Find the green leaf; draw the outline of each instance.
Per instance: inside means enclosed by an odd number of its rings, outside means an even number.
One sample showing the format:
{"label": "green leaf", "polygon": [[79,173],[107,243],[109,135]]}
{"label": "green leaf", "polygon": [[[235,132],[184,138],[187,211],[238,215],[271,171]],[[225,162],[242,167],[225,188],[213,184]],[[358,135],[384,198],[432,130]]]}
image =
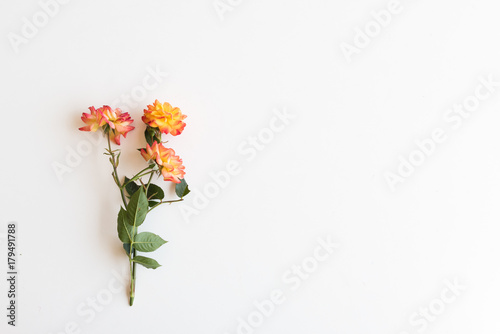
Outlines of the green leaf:
{"label": "green leaf", "polygon": [[150,208],[155,206],[161,202],[150,200],[152,201],[148,201],[148,204]]}
{"label": "green leaf", "polygon": [[153,128],[149,126],[147,126],[147,127],[144,134],[147,142],[151,147],[155,141],[159,143],[161,142],[161,133],[157,128]]}
{"label": "green leaf", "polygon": [[147,195],[148,199],[155,199],[162,200],[164,197],[164,192],[161,187],[151,183],[148,188],[148,190]]}
{"label": "green leaf", "polygon": [[133,229],[126,221],[127,221],[127,212],[121,207],[119,212],[118,214],[117,225],[118,235],[120,240],[124,243],[130,243],[134,236]]}
{"label": "green leaf", "polygon": [[167,242],[157,235],[149,232],[143,232],[136,235],[133,242],[133,246],[137,250],[143,252],[153,252]]}
{"label": "green leaf", "polygon": [[150,146],[152,145],[153,139],[151,135],[150,135],[148,130],[146,127],[145,133],[144,133],[146,141]]}
{"label": "green leaf", "polygon": [[[126,176],[125,178],[125,188],[130,197],[131,196],[139,189],[139,187],[136,183],[132,181],[130,182],[130,178],[129,180]],[[130,183],[128,183],[129,181]]]}
{"label": "green leaf", "polygon": [[190,190],[189,191],[188,185],[185,180],[186,179],[181,179],[181,182],[175,185],[175,191],[178,197],[181,198],[182,198],[188,194],[189,194]]}
{"label": "green leaf", "polygon": [[[162,188],[156,185],[151,183],[148,188],[147,198],[154,200],[161,200],[165,197],[164,192]],[[132,196],[138,189],[142,187],[142,186],[137,185],[137,184],[126,177],[125,178],[125,184],[126,184],[125,188],[130,196]],[[131,183],[126,183],[129,182]]]}
{"label": "green leaf", "polygon": [[146,196],[142,187],[137,191],[133,194],[128,204],[127,209],[127,222],[130,226],[135,227],[135,230],[137,230],[137,227],[141,225],[144,221],[148,211],[148,204]]}
{"label": "green leaf", "polygon": [[145,131],[145,138],[147,142],[150,146],[153,144],[154,133],[155,132],[151,131],[151,127],[148,126]]}
{"label": "green leaf", "polygon": [[130,256],[130,253],[131,255],[133,251],[133,247],[131,250],[131,244],[129,243],[123,243],[123,247],[127,255]]}
{"label": "green leaf", "polygon": [[132,260],[132,261],[142,265],[147,268],[151,269],[155,269],[161,266],[156,260],[147,257],[141,256],[135,256]]}

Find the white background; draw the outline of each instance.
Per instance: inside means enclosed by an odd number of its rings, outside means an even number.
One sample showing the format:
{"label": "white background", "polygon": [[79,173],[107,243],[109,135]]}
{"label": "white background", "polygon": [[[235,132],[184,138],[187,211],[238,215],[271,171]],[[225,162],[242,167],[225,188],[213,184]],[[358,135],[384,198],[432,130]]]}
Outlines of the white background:
{"label": "white background", "polygon": [[[458,127],[444,120],[447,110],[473,96],[482,76],[500,81],[499,4],[485,0],[401,0],[399,11],[349,62],[341,50],[342,42],[353,45],[357,30],[375,22],[370,12],[386,9],[390,1],[271,0],[229,1],[232,10],[218,14],[212,1],[73,1],[58,5],[58,12],[40,25],[37,32],[15,47],[11,41],[13,34],[23,38],[23,27],[42,11],[38,1],[4,1],[0,4],[2,147],[0,219],[4,239],[8,221],[19,222],[18,327],[6,326],[7,281],[1,278],[0,293],[2,297],[0,333],[200,333],[211,334],[238,333],[239,317],[246,321],[257,309],[253,302],[267,300],[273,290],[281,290],[287,299],[259,324],[243,333],[391,334],[410,333],[500,333],[499,205],[500,195],[499,104],[500,86]],[[164,265],[155,271],[139,268],[135,306],[128,307],[125,287],[92,312],[88,300],[109,296],[108,285],[116,282],[113,273],[128,269],[128,262],[116,234],[116,216],[121,200],[110,175],[112,169],[103,153],[104,143],[90,145],[90,153],[72,160],[73,167],[58,178],[54,166],[68,166],[68,154],[99,138],[99,134],[79,132],[81,114],[90,106],[124,106],[122,94],[141,94],[135,106],[128,108],[137,128],[122,143],[122,175],[130,175],[146,165],[135,149],[143,146],[141,116],[143,108],[157,99],[170,102],[188,116],[182,136],[165,138],[185,162],[188,182],[194,191],[183,205],[164,206],[149,215],[143,229],[157,233],[170,242],[151,255]],[[446,141],[436,145],[420,166],[392,191],[384,175],[397,172],[400,156],[406,159],[419,148],[414,141],[428,139],[437,127],[446,132]],[[313,254],[319,239],[329,237],[339,243],[338,249],[312,271],[296,291],[283,278],[292,265],[300,265]],[[275,110],[285,110],[296,116],[252,158],[240,150],[251,147],[247,137],[266,133]],[[203,207],[193,200],[230,161],[237,161],[241,171]],[[465,287],[441,313],[417,326],[408,320],[422,309],[438,306],[447,281],[457,281]],[[142,81],[155,69],[165,74],[155,88],[143,92]],[[181,206],[200,209],[196,215],[182,216]],[[2,239],[0,258],[5,272],[6,246]],[[171,187],[158,180],[172,197]]]}

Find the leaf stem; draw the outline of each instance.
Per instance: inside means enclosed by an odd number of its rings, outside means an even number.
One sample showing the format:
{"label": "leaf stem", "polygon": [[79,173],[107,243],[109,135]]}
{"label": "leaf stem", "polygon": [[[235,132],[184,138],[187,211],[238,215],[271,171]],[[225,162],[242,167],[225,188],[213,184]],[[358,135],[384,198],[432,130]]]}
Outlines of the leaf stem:
{"label": "leaf stem", "polygon": [[175,202],[179,202],[185,200],[182,198],[177,200],[163,201],[163,200],[161,201],[157,204],[151,207],[148,211],[148,213],[158,206],[162,204],[170,203],[170,204]]}
{"label": "leaf stem", "polygon": [[153,171],[152,171],[148,181],[147,185],[145,189],[145,193],[147,194],[148,192],[149,186],[151,183],[153,175]]}

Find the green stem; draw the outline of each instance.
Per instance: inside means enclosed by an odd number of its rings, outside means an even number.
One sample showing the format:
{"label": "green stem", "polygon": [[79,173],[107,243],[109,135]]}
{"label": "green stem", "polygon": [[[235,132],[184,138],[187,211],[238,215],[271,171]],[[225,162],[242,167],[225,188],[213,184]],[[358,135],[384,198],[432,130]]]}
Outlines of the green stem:
{"label": "green stem", "polygon": [[145,191],[146,195],[147,195],[150,183],[151,183],[153,175],[154,174],[152,170],[151,173],[151,174],[148,181]]}
{"label": "green stem", "polygon": [[169,203],[171,203],[183,201],[183,198],[180,198],[182,199],[167,201],[161,201],[157,204],[151,207],[148,211],[148,213],[152,210],[158,206],[162,204]]}
{"label": "green stem", "polygon": [[[124,192],[124,187],[119,180],[117,169],[118,165],[116,156],[114,152],[111,148],[111,141],[108,133],[108,152],[111,157],[111,163],[113,167],[113,172],[112,174],[115,182],[120,190],[121,198],[126,209],[127,205],[126,198]],[[136,264],[131,259],[136,256],[136,252],[134,248],[133,257],[130,256],[129,255],[131,277],[130,296],[130,306],[132,306],[135,298],[135,292],[136,268]],[[131,243],[131,248],[133,247],[133,243]]]}
{"label": "green stem", "polygon": [[[135,293],[136,271],[136,263],[131,260],[136,257],[136,250],[133,246],[133,241],[131,244],[131,249],[133,249],[132,254],[130,254],[130,265],[131,279],[130,292],[130,296],[129,305],[132,306],[134,302],[135,297]],[[141,184],[145,187],[145,189],[146,195],[153,176],[153,171],[148,172],[151,174],[148,181],[147,185]],[[141,170],[141,172],[136,175],[138,175],[142,172]],[[144,174],[147,175],[147,173]],[[143,181],[139,179],[142,182]],[[134,233],[135,235],[135,230]]]}
{"label": "green stem", "polygon": [[124,182],[123,186],[122,184],[121,187],[122,189],[125,188],[126,185],[132,182],[133,182],[138,179],[153,172],[153,171],[148,172],[146,173],[142,173],[154,167],[148,166],[148,167],[142,170],[131,178],[128,182]]}
{"label": "green stem", "polygon": [[115,182],[119,188],[120,190],[122,200],[125,207],[126,208],[127,207],[127,203],[125,197],[124,190],[123,192],[123,187],[120,182],[119,179],[117,171],[117,165],[115,153],[111,150],[111,142],[109,133],[107,137],[108,141],[108,151],[111,157],[111,163],[113,167],[113,172],[112,174]]}
{"label": "green stem", "polygon": [[[130,267],[131,277],[130,294],[130,298],[129,305],[132,306],[134,302],[135,296],[135,281],[136,277],[135,272],[136,274],[135,262],[132,261],[132,259],[130,259]],[[134,258],[135,256],[135,249],[134,251]]]}

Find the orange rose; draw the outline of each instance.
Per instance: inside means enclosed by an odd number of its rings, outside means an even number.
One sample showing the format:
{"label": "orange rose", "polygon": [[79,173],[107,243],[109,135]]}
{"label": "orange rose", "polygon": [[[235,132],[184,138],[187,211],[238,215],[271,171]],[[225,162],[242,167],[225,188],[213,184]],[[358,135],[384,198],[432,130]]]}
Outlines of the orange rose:
{"label": "orange rose", "polygon": [[169,133],[174,136],[181,134],[187,124],[182,121],[188,116],[182,114],[179,108],[173,108],[170,104],[166,102],[162,104],[156,99],[153,105],[148,105],[148,109],[144,109],[144,115],[142,118],[143,122],[151,127],[155,128],[159,128],[161,132],[167,134]]}
{"label": "orange rose", "polygon": [[154,160],[158,166],[160,172],[164,178],[165,181],[171,181],[175,183],[180,183],[180,180],[184,178],[185,173],[184,171],[185,167],[182,165],[183,161],[180,157],[175,155],[175,151],[173,149],[164,147],[162,144],[155,141],[151,147],[148,143],[146,149],[141,149],[141,154],[146,161]]}

